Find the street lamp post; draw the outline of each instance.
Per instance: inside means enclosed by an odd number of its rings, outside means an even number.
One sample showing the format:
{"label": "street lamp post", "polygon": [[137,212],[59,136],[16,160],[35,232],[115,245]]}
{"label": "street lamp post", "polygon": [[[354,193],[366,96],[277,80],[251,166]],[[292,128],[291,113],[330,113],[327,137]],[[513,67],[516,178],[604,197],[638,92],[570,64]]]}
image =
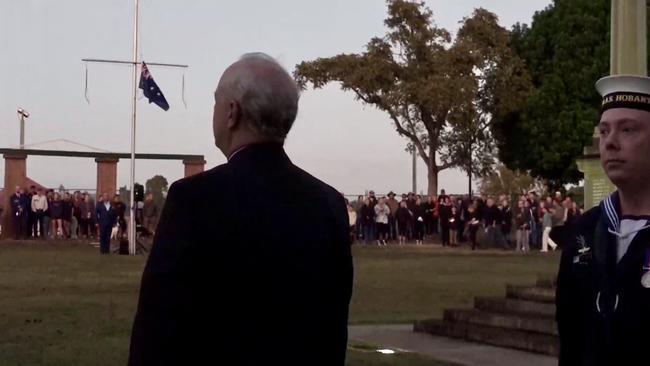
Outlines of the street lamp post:
{"label": "street lamp post", "polygon": [[20,117],[20,149],[24,149],[25,141],[25,118],[29,118],[30,114],[25,110],[24,109],[19,107],[17,110],[17,112]]}

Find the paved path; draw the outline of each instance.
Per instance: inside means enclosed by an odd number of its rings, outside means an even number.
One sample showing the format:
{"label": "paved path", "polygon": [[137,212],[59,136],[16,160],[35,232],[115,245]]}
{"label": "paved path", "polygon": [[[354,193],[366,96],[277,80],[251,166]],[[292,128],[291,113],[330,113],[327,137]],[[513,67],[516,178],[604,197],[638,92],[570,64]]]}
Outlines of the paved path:
{"label": "paved path", "polygon": [[369,325],[349,326],[349,339],[371,345],[407,351],[430,356],[438,360],[456,363],[467,366],[557,366],[557,358],[535,354],[448,338],[413,332],[412,325]]}

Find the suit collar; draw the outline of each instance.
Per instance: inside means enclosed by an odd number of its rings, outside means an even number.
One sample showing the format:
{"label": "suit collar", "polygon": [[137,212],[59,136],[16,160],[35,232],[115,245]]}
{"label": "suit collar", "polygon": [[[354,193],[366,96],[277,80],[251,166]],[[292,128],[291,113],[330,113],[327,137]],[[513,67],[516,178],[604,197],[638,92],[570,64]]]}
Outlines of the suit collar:
{"label": "suit collar", "polygon": [[246,162],[265,162],[284,161],[291,162],[285,151],[282,143],[272,142],[267,142],[265,143],[260,143],[248,145],[239,149],[232,154],[228,161],[229,166],[231,164],[235,165]]}

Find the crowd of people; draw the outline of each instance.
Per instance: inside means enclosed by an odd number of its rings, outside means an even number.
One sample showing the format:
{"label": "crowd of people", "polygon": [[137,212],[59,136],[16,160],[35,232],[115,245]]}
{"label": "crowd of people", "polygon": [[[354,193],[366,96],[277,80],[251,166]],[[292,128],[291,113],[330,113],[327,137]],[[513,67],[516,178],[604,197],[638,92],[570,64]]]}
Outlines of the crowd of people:
{"label": "crowd of people", "polygon": [[557,246],[550,237],[550,231],[554,227],[573,223],[582,212],[577,203],[557,192],[553,197],[549,196],[542,199],[533,191],[519,197],[517,204],[513,210],[510,203],[513,198],[503,195],[496,197],[488,197],[484,195],[476,197],[447,195],[444,188],[438,196],[422,196],[411,193],[401,195],[400,201],[392,191],[385,196],[377,197],[372,190],[365,196],[358,196],[356,201],[348,202],[348,211],[351,241],[384,246],[391,242],[401,245],[414,241],[416,245],[423,245],[425,240],[437,237],[444,246],[457,246],[461,243],[469,242],[473,250],[480,246],[494,248],[513,248],[518,251],[527,252],[533,247],[545,252],[550,248],[554,250]]}
{"label": "crowd of people", "polygon": [[[87,192],[76,191],[71,193],[65,191],[59,192],[31,186],[29,190],[17,186],[10,197],[10,211],[13,237],[17,240],[34,239],[89,239],[93,240],[99,238],[99,225],[98,218],[101,214],[100,205],[108,202],[116,217],[115,224],[119,236],[127,231],[127,206],[116,193],[112,198],[106,195],[99,197],[97,204],[92,195]],[[153,197],[150,193],[143,204],[143,221],[145,226],[149,231],[154,232],[158,211],[153,201]]]}

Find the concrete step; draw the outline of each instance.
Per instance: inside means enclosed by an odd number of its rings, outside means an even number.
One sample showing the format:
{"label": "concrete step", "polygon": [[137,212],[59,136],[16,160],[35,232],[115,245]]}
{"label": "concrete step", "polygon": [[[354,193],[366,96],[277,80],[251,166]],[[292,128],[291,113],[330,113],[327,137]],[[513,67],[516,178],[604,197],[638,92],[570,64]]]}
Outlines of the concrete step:
{"label": "concrete step", "polygon": [[479,310],[496,313],[515,314],[535,314],[550,317],[555,317],[555,304],[553,303],[532,301],[508,298],[486,297],[476,297],[474,303],[474,307]]}
{"label": "concrete step", "polygon": [[506,298],[511,299],[518,299],[523,300],[540,302],[547,303],[555,303],[555,289],[551,288],[532,286],[524,286],[508,285],[506,289]]}
{"label": "concrete step", "polygon": [[488,312],[472,309],[448,309],[444,311],[443,320],[447,322],[462,323],[463,322],[488,326],[533,332],[553,335],[557,335],[557,330],[555,320],[551,317],[526,314],[508,314]]}
{"label": "concrete step", "polygon": [[502,328],[479,324],[464,322],[447,322],[436,319],[417,321],[414,324],[414,331],[453,338],[458,338],[480,343],[488,344],[501,347],[513,348],[525,351],[555,356],[559,355],[559,341],[557,337],[553,335],[506,328]]}

